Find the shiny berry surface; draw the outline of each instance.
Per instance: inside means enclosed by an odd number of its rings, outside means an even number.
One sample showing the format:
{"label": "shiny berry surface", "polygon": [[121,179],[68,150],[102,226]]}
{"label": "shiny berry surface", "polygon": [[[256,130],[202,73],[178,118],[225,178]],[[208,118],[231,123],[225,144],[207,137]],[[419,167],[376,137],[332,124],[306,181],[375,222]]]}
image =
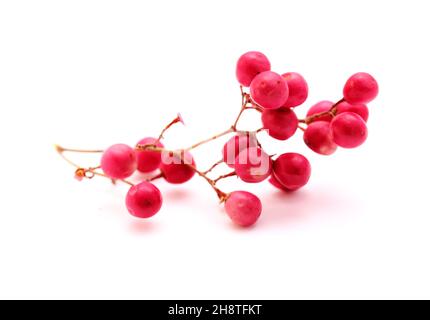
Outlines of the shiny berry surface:
{"label": "shiny berry surface", "polygon": [[142,182],[139,184],[131,187],[127,194],[126,199],[126,205],[129,212],[132,215],[139,218],[148,218],[154,216],[161,208],[163,199],[161,194],[159,190],[156,186],[149,182]]}
{"label": "shiny berry surface", "polygon": [[236,158],[242,150],[252,147],[256,147],[257,143],[255,137],[249,136],[251,135],[238,134],[229,139],[223,148],[223,160],[229,167],[234,168]]}
{"label": "shiny berry surface", "polygon": [[281,107],[282,108],[271,110],[264,110],[262,113],[262,118],[263,128],[267,130],[268,134],[272,137],[279,140],[286,140],[293,136],[297,130],[298,126],[298,119],[294,111],[289,108]]}
{"label": "shiny berry surface", "polygon": [[329,155],[333,154],[336,150],[337,146],[334,142],[332,132],[330,127],[330,123],[323,121],[317,121],[309,125],[305,131],[303,136],[305,144],[312,150],[317,153],[323,155]]}
{"label": "shiny berry surface", "polygon": [[251,51],[242,55],[239,59],[237,63],[236,70],[236,77],[240,84],[246,87],[249,87],[253,79],[259,74],[265,71],[268,71],[272,68],[268,59],[263,53],[255,51]]}
{"label": "shiny berry surface", "polygon": [[289,96],[289,90],[287,82],[285,81],[283,77],[276,73],[271,71],[267,71],[262,73],[261,73],[255,77],[250,86],[250,91],[252,99],[259,105],[264,108],[269,109],[276,109],[282,106],[287,100]]}
{"label": "shiny berry surface", "polygon": [[175,155],[169,152],[162,154],[162,161],[160,165],[160,169],[163,175],[164,179],[168,182],[172,184],[181,184],[186,182],[190,180],[195,174],[195,170],[191,167],[195,167],[195,162],[193,157],[191,153],[187,152],[182,154],[182,159],[179,155]]}
{"label": "shiny berry surface", "polygon": [[282,75],[282,76],[286,81],[288,85],[289,89],[289,96],[287,100],[283,106],[289,108],[298,106],[302,104],[307,100],[308,94],[308,85],[306,81],[303,76],[298,73],[294,72],[290,72]]}
{"label": "shiny berry surface", "polygon": [[351,104],[362,103],[367,103],[375,99],[379,92],[379,87],[377,81],[368,73],[361,72],[355,74],[348,79],[346,83],[343,91],[345,100]]}
{"label": "shiny berry surface", "polygon": [[242,151],[236,159],[235,162],[235,170],[238,177],[245,182],[250,183],[257,183],[263,181],[270,176],[272,168],[272,161],[268,155],[261,148],[257,147],[252,147]]}
{"label": "shiny berry surface", "polygon": [[243,227],[247,227],[251,226],[256,223],[260,216],[262,211],[262,204],[259,198],[253,194],[245,191],[235,191],[230,194],[227,199],[225,203],[225,209],[228,215],[234,223],[238,225]]}
{"label": "shiny berry surface", "polygon": [[[324,100],[317,103],[310,108],[307,113],[307,117],[309,117],[326,112],[330,111],[330,110],[334,104],[333,102]],[[332,114],[328,114],[323,116],[315,118],[312,122],[319,121],[323,121],[330,122],[333,118]]]}
{"label": "shiny berry surface", "polygon": [[[148,173],[158,169],[161,163],[161,152],[145,150],[144,151],[136,150],[138,170],[143,173]],[[149,145],[153,145],[160,148],[164,148],[163,144],[157,139],[152,137],[148,137],[140,140],[138,144],[144,146]]]}
{"label": "shiny berry surface", "polygon": [[101,161],[101,168],[105,174],[109,177],[113,179],[124,179],[129,177],[136,171],[137,167],[137,159],[135,150],[129,146],[124,144],[117,144],[110,147],[103,153]]}
{"label": "shiny berry surface", "polygon": [[277,158],[274,162],[273,167],[274,176],[276,177],[277,181],[281,183],[285,188],[292,190],[296,190],[306,185],[310,179],[311,171],[311,166],[308,160],[303,155],[296,153],[285,153]]}
{"label": "shiny berry surface", "polygon": [[336,110],[337,108],[337,114],[348,112],[352,112],[357,114],[361,116],[362,119],[366,122],[367,122],[369,115],[369,111],[367,105],[363,104],[351,104],[345,101],[337,105]]}
{"label": "shiny berry surface", "polygon": [[333,135],[333,139],[336,144],[341,147],[346,148],[354,148],[359,146],[363,144],[367,137],[368,133],[366,124],[362,118],[358,114],[350,112],[346,112],[340,114],[335,117],[331,123],[331,130]]}

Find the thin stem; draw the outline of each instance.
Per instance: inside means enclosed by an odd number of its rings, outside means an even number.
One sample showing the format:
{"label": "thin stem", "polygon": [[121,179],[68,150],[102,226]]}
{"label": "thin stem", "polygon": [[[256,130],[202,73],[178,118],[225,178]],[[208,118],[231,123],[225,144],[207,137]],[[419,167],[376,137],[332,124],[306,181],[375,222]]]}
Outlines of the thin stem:
{"label": "thin stem", "polygon": [[182,122],[183,124],[183,122],[182,118],[179,113],[176,118],[169,123],[161,132],[157,140],[158,141],[159,141],[164,138],[164,135],[171,127],[177,123]]}
{"label": "thin stem", "polygon": [[337,113],[337,106],[346,100],[343,98],[337,102],[327,111],[326,111],[312,115],[303,119],[299,120],[299,123],[302,123],[309,124],[320,118],[324,117],[325,116],[330,115],[334,117]]}
{"label": "thin stem", "polygon": [[151,182],[161,178],[163,177],[163,173],[161,173],[157,174],[157,175],[153,177],[148,180],[149,181]]}
{"label": "thin stem", "polygon": [[208,170],[204,171],[204,174],[207,174],[211,172],[218,166],[224,162],[224,160],[222,159],[218,161],[209,168]]}
{"label": "thin stem", "polygon": [[221,180],[229,177],[237,176],[236,172],[234,171],[232,172],[231,172],[227,174],[220,176],[214,180],[213,179],[215,185],[216,184]]}
{"label": "thin stem", "polygon": [[299,125],[298,128],[304,132],[305,132],[306,129],[303,127]]}
{"label": "thin stem", "polygon": [[64,148],[58,145],[56,145],[54,146],[58,153],[68,152],[81,153],[102,153],[105,151],[103,150],[88,150],[76,149]]}
{"label": "thin stem", "polygon": [[241,109],[232,127],[233,130],[236,131],[238,123],[242,115],[246,109],[246,106],[244,105],[242,105]]}
{"label": "thin stem", "polygon": [[[75,175],[76,173],[76,177],[81,178],[86,178],[91,179],[95,176],[98,176],[106,178],[112,181],[114,185],[116,180],[115,180],[102,173],[95,171],[100,168],[100,166],[87,168],[83,168],[74,162],[64,155],[65,152],[82,152],[87,153],[89,152],[85,152],[86,150],[82,151],[82,150],[75,151],[75,149],[69,149],[56,145],[55,148],[58,153],[65,161],[71,165],[76,168]],[[120,181],[131,186],[135,186],[132,182],[122,179],[118,181]]]}
{"label": "thin stem", "polygon": [[189,151],[194,149],[202,145],[217,139],[231,133],[235,132],[235,128],[231,127],[225,131],[211,137],[207,139],[201,141],[183,150]]}
{"label": "thin stem", "polygon": [[227,194],[225,193],[215,186],[215,181],[209,178],[205,173],[200,171],[194,166],[190,164],[186,164],[191,168],[192,168],[194,172],[195,172],[201,177],[205,179],[216,193],[221,203],[225,201],[227,198]]}

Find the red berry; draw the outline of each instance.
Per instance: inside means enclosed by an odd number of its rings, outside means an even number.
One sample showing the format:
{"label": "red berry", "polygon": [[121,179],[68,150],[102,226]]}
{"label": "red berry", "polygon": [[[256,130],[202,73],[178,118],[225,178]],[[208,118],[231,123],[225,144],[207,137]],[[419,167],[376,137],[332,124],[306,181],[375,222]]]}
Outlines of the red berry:
{"label": "red berry", "polygon": [[308,96],[308,85],[305,79],[298,73],[293,72],[289,72],[282,75],[282,76],[286,81],[288,85],[289,89],[289,95],[288,100],[284,103],[283,107],[295,107],[300,105],[304,103]]}
{"label": "red berry", "polygon": [[324,155],[331,155],[336,151],[337,147],[333,140],[332,132],[330,128],[330,123],[323,121],[318,121],[308,125],[308,126],[304,133],[304,141],[307,146],[312,150],[317,153]]}
{"label": "red berry", "polygon": [[345,85],[344,90],[344,97],[346,101],[352,104],[361,103],[367,103],[375,99],[378,94],[379,90],[377,81],[369,74],[364,72],[355,74],[348,79]]}
{"label": "red berry", "polygon": [[233,222],[238,225],[244,227],[248,227],[256,223],[261,214],[262,210],[262,205],[260,199],[256,196],[251,193],[244,191],[235,191],[230,194],[227,199],[225,203],[225,208],[227,213]]}
{"label": "red berry", "polygon": [[235,161],[235,171],[239,178],[245,182],[252,183],[257,183],[262,181],[269,177],[271,173],[272,167],[272,160],[261,148],[257,147],[252,147],[244,150],[239,154]]}
{"label": "red berry", "polygon": [[103,153],[101,161],[101,168],[107,176],[113,179],[124,179],[130,177],[134,173],[137,168],[137,163],[135,150],[127,145],[123,144],[117,144],[110,147]]}
{"label": "red berry", "polygon": [[191,153],[187,152],[183,153],[182,158],[178,155],[170,152],[168,153],[162,153],[162,161],[160,165],[160,169],[166,181],[173,184],[181,184],[187,182],[196,174],[192,167],[195,167],[195,162]]}
{"label": "red berry", "polygon": [[269,61],[267,57],[261,52],[252,51],[244,54],[240,57],[237,63],[236,70],[236,76],[240,84],[246,87],[249,87],[252,81],[256,76],[262,72],[271,70],[271,66]]}
{"label": "red berry", "polygon": [[268,134],[272,137],[279,140],[286,140],[294,135],[298,127],[298,119],[295,113],[290,108],[280,107],[282,108],[271,110],[267,109],[262,112],[262,121],[264,129],[268,130]]}
{"label": "red berry", "polygon": [[[144,150],[140,151],[136,151],[137,157],[138,171],[145,173],[151,172],[159,168],[161,161],[161,152]],[[157,139],[152,137],[148,137],[141,140],[138,144],[143,146],[150,145],[154,145],[160,148],[164,148],[163,144]]]}
{"label": "red berry", "polygon": [[360,116],[355,113],[350,112],[346,112],[340,114],[335,117],[331,123],[331,128],[334,142],[339,146],[345,148],[354,148],[359,146],[364,143],[366,139],[368,134],[366,124]]}
{"label": "red berry", "polygon": [[235,160],[241,151],[248,148],[257,146],[256,138],[249,135],[240,134],[233,137],[224,145],[223,150],[223,160],[229,167],[234,168]]}
{"label": "red berry", "polygon": [[[334,103],[330,101],[320,101],[309,109],[307,113],[307,117],[308,117],[325,112],[328,112],[333,107]],[[327,115],[320,117],[319,117],[311,122],[322,121],[330,122],[333,118],[332,114],[327,114]]]}
{"label": "red berry", "polygon": [[285,192],[291,192],[295,190],[291,190],[283,186],[277,179],[273,174],[268,180],[270,184],[271,184],[278,189],[279,189]]}
{"label": "red berry", "polygon": [[311,173],[311,166],[308,160],[303,156],[299,154],[295,153],[287,153],[278,157],[274,162],[273,167],[273,171],[274,175],[278,181],[286,188],[290,190],[296,190],[304,186],[308,183]]}
{"label": "red berry", "polygon": [[349,104],[348,102],[344,101],[337,105],[336,109],[338,114],[346,112],[352,112],[357,114],[361,116],[364,121],[367,122],[369,114],[369,111],[367,105],[363,104]]}
{"label": "red berry", "polygon": [[162,205],[162,196],[159,190],[156,186],[149,182],[143,182],[130,188],[126,198],[126,205],[129,212],[132,215],[139,218],[148,218],[154,216],[160,209]]}
{"label": "red berry", "polygon": [[280,107],[287,101],[289,94],[289,90],[287,82],[285,81],[283,77],[276,73],[271,71],[267,71],[262,73],[261,73],[255,77],[250,86],[250,91],[252,99],[259,105],[264,108],[271,109],[276,109]]}

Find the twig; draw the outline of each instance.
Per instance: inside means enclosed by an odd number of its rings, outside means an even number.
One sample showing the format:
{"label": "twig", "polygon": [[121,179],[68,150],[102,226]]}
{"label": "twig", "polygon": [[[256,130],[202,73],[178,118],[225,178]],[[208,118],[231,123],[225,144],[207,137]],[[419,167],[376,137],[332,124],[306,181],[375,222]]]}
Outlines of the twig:
{"label": "twig", "polygon": [[234,171],[229,173],[218,177],[217,179],[213,180],[215,185],[216,184],[221,180],[229,177],[237,176],[236,172]]}
{"label": "twig", "polygon": [[211,172],[218,166],[224,162],[224,160],[222,159],[218,161],[209,168],[208,170],[204,171],[204,174],[207,174]]}

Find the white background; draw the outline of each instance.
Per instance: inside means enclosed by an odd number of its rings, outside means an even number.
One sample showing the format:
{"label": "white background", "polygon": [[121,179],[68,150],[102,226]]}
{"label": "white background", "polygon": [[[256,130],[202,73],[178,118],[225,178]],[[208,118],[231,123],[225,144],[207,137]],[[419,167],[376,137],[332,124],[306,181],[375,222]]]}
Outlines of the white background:
{"label": "white background", "polygon": [[[2,143],[0,197],[0,298],[389,298],[430,298],[429,131],[429,80],[430,66],[428,1],[244,1],[1,1],[0,5],[0,138]],[[185,186],[173,186],[157,182],[164,195],[164,209],[150,221],[137,221],[124,208],[125,185],[114,187],[104,178],[80,183],[73,179],[73,170],[54,153],[54,142],[72,147],[103,148],[118,142],[133,144],[145,136],[155,134],[180,111],[188,126],[177,126],[166,135],[166,146],[177,149],[229,127],[241,104],[234,72],[237,57],[249,50],[260,50],[268,55],[276,72],[299,71],[307,78],[311,90],[308,102],[296,110],[301,117],[311,104],[323,99],[338,100],[346,78],[357,71],[371,72],[380,82],[380,97],[370,105],[369,138],[363,148],[339,151],[332,157],[320,157],[304,147],[300,132],[292,140],[280,143],[261,138],[269,153],[303,152],[312,162],[313,174],[307,188],[289,196],[274,190],[267,182],[254,187],[235,180],[221,184],[226,192],[244,188],[260,195],[264,205],[263,217],[255,228],[244,230],[233,227],[207,184],[197,177]],[[218,159],[222,141],[194,152],[202,169]],[[258,116],[247,113],[240,127],[248,129],[260,126]],[[74,158],[87,166],[97,164],[97,157]]]}

